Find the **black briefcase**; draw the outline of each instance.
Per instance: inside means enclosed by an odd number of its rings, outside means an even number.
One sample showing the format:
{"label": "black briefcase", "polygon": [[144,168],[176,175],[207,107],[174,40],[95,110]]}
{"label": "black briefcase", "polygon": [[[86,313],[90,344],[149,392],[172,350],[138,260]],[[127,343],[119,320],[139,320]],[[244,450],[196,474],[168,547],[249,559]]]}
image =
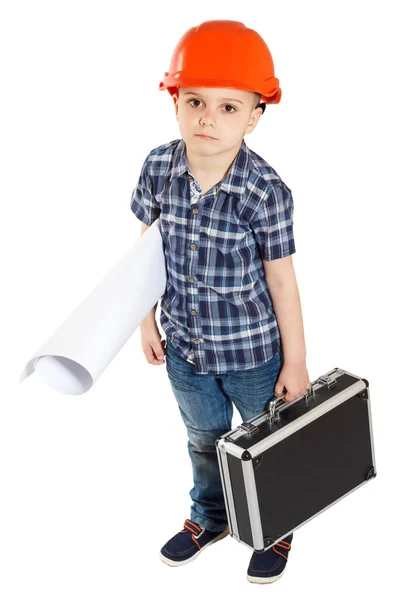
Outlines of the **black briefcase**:
{"label": "black briefcase", "polygon": [[271,401],[267,410],[215,440],[231,537],[258,552],[264,551],[376,476],[368,381],[338,367],[315,380],[305,394],[286,404],[280,396]]}

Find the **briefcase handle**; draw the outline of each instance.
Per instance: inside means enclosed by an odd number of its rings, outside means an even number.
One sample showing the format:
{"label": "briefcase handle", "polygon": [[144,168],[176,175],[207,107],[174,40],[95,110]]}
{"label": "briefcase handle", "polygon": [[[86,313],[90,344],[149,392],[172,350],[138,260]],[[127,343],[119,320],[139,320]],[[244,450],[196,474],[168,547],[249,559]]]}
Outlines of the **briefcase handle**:
{"label": "briefcase handle", "polygon": [[[270,401],[269,406],[269,419],[271,422],[274,418],[278,418],[279,416],[277,412],[277,403],[281,402],[280,406],[281,405],[285,404],[284,403],[282,399],[285,395],[285,391],[284,391],[279,395],[277,396],[275,395],[274,399]],[[286,390],[285,386],[283,390]]]}
{"label": "briefcase handle", "polygon": [[274,399],[269,403],[270,418],[269,416],[270,421],[275,418],[279,418],[279,415],[277,409],[285,405],[289,405],[303,398],[307,401],[309,395],[310,396],[315,397],[315,392],[314,385],[319,384],[326,385],[329,390],[332,387],[336,384],[336,379],[335,375],[339,375],[342,374],[342,370],[338,369],[335,369],[329,373],[325,375],[320,377],[316,380],[310,384],[304,393],[290,403],[284,402],[282,399],[287,391],[285,387],[283,389],[284,391],[279,395],[274,397]]}
{"label": "briefcase handle", "polygon": [[[310,395],[314,395],[312,384],[307,388],[304,394],[300,395],[300,396],[289,403],[282,400],[286,392],[284,391],[279,395],[274,397],[269,404],[269,422],[279,417],[278,409],[285,405],[289,405],[296,402],[304,397],[306,398]],[[283,390],[286,390],[285,386]]]}

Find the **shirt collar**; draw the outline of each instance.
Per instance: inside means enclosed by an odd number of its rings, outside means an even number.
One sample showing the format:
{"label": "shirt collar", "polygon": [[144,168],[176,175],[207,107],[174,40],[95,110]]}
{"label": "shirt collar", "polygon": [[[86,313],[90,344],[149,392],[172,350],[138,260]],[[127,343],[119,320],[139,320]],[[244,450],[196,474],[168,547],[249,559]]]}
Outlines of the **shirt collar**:
{"label": "shirt collar", "polygon": [[[239,150],[230,167],[229,171],[219,189],[225,191],[230,195],[234,196],[240,199],[245,191],[247,182],[249,179],[249,173],[251,166],[251,158],[249,149],[243,139]],[[170,180],[177,177],[184,176],[190,171],[187,164],[186,145],[183,139],[180,139],[176,147],[169,175]]]}

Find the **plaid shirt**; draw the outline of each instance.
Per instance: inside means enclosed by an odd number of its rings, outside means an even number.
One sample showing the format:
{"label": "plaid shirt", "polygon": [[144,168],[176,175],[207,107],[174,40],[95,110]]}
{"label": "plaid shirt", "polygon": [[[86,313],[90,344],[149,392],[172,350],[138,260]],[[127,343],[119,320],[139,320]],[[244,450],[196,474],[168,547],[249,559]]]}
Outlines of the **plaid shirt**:
{"label": "plaid shirt", "polygon": [[265,276],[262,259],[272,260],[287,256],[295,252],[293,229],[293,201],[291,191],[267,162],[248,148],[244,140],[224,179],[204,194],[188,168],[185,140],[177,139],[151,150],[144,161],[138,182],[131,197],[131,209],[140,220],[150,226],[160,215],[167,274],[166,288],[161,300],[160,322],[168,341],[181,356],[194,364],[196,374],[220,374],[230,371],[250,369],[265,364],[280,348],[280,334]]}

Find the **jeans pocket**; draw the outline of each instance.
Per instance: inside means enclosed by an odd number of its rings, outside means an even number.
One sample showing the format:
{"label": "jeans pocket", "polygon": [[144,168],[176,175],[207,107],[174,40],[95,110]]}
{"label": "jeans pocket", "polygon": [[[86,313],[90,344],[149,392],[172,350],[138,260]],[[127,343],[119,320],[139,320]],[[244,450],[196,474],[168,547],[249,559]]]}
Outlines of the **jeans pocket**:
{"label": "jeans pocket", "polygon": [[179,390],[187,392],[194,390],[193,385],[194,365],[190,363],[180,356],[172,347],[167,344],[166,357],[166,366],[167,374],[172,386]]}
{"label": "jeans pocket", "polygon": [[275,398],[274,390],[281,368],[281,361],[279,351],[271,359],[262,365],[253,369],[231,372],[225,383],[225,390],[232,399],[244,419],[247,419],[268,409],[270,401]]}

